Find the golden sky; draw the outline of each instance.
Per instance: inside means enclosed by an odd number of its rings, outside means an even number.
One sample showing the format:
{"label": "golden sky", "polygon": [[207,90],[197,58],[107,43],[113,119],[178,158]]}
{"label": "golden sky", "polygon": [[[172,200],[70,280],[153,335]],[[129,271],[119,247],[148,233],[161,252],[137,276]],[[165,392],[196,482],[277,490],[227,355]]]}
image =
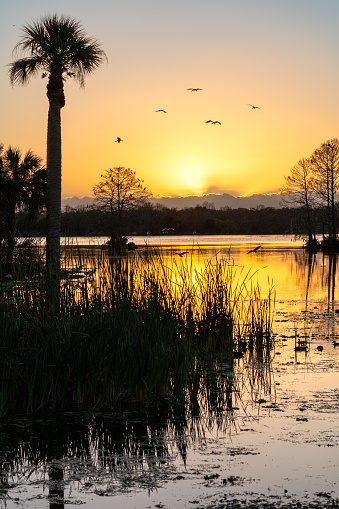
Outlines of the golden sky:
{"label": "golden sky", "polygon": [[[91,196],[93,187],[106,169],[116,166],[131,167],[154,195],[171,196],[225,192],[235,195],[278,192],[284,183],[284,177],[299,158],[309,156],[320,144],[330,138],[339,137],[339,0],[155,0],[73,0],[53,2],[49,0],[14,0],[2,8],[0,39],[0,85],[1,107],[0,142],[26,150],[31,149],[45,159],[48,100],[46,96],[46,80],[37,77],[24,87],[10,87],[7,64],[13,60],[12,51],[20,36],[20,26],[47,14],[66,14],[80,21],[90,36],[100,41],[109,59],[86,82],[85,91],[70,81],[65,83],[66,105],[62,110],[63,196]],[[222,124],[205,124],[208,119],[217,120]],[[187,91],[190,87],[203,89],[196,92]],[[124,142],[114,142],[119,135]],[[248,104],[261,107],[253,110]],[[155,112],[163,108],[167,113]]]}

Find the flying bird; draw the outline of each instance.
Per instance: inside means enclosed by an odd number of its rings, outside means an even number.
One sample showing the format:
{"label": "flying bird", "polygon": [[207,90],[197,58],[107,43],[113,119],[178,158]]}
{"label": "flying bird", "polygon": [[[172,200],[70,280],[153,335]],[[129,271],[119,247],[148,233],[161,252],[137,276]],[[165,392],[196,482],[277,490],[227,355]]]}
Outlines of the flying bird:
{"label": "flying bird", "polygon": [[209,120],[205,122],[208,123],[215,125],[217,124],[221,125],[222,124],[218,121],[215,121]]}
{"label": "flying bird", "polygon": [[186,254],[188,254],[188,251],[183,251],[185,252],[175,253],[175,254],[180,256],[181,257],[185,255]]}
{"label": "flying bird", "polygon": [[247,252],[247,254],[253,253],[258,251],[262,246],[260,245]]}
{"label": "flying bird", "polygon": [[158,109],[160,110],[156,110],[155,112],[159,112],[168,113],[163,109]]}
{"label": "flying bird", "polygon": [[251,104],[246,104],[248,105],[253,109],[263,109],[257,106],[255,106]]}
{"label": "flying bird", "polygon": [[186,90],[192,91],[190,92],[197,91],[203,90],[200,88],[189,88]]}
{"label": "flying bird", "polygon": [[123,141],[120,137],[116,137],[118,138],[114,141],[120,143]]}

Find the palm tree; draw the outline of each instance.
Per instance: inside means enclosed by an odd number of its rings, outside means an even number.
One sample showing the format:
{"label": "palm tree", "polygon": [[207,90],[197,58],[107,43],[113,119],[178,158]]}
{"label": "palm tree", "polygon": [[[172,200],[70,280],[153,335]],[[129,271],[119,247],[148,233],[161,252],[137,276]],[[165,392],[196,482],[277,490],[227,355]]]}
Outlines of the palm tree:
{"label": "palm tree", "polygon": [[46,263],[54,277],[58,274],[60,267],[60,237],[61,215],[61,121],[60,110],[65,106],[64,83],[68,78],[73,78],[83,87],[85,77],[96,69],[106,57],[98,42],[87,37],[81,25],[73,19],[63,16],[59,17],[56,15],[43,17],[38,21],[22,27],[22,38],[13,50],[27,55],[9,64],[9,72],[11,84],[26,84],[33,77],[41,73],[42,77],[48,77],[47,90],[47,95],[49,103],[47,137],[47,220],[46,243]]}
{"label": "palm tree", "polygon": [[30,216],[33,220],[38,211],[42,209],[45,204],[46,178],[46,171],[42,164],[42,160],[29,149],[23,157],[19,149],[10,147],[6,151],[1,143],[0,148],[0,196],[4,227],[7,237],[7,264],[10,265],[12,260],[15,243],[16,224],[15,215],[17,209],[23,208],[27,209]]}

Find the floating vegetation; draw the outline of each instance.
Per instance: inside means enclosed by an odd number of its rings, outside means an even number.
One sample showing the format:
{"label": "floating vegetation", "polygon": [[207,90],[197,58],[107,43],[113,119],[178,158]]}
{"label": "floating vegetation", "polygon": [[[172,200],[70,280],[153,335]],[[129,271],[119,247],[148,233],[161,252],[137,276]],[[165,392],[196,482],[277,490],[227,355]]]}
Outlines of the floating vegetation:
{"label": "floating vegetation", "polygon": [[213,474],[209,475],[205,475],[204,477],[204,480],[214,480],[219,478],[221,476],[218,474]]}

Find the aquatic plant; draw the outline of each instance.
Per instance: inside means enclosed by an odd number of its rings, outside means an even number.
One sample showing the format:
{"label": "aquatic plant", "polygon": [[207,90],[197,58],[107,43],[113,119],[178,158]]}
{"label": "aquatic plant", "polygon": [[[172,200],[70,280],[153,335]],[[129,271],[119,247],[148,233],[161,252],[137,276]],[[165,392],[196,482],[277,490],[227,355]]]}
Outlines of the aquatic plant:
{"label": "aquatic plant", "polygon": [[233,353],[241,341],[248,341],[258,358],[268,357],[271,348],[272,294],[264,299],[255,285],[248,285],[252,275],[240,273],[223,260],[205,261],[201,269],[197,269],[189,257],[185,260],[173,257],[165,260],[160,250],[148,250],[141,253],[134,252],[122,257],[115,257],[93,250],[84,255],[78,250],[70,250],[63,262],[65,278],[61,280],[58,307],[53,301],[47,278],[30,279],[20,283],[16,281],[3,283],[0,289],[0,416],[18,410],[27,412],[52,411],[72,405],[108,408],[132,401],[148,405],[167,398],[174,404],[194,408],[205,393],[220,383],[218,372],[226,363],[229,374],[223,380],[223,398],[215,401],[214,408],[225,407],[232,409],[232,373]]}

